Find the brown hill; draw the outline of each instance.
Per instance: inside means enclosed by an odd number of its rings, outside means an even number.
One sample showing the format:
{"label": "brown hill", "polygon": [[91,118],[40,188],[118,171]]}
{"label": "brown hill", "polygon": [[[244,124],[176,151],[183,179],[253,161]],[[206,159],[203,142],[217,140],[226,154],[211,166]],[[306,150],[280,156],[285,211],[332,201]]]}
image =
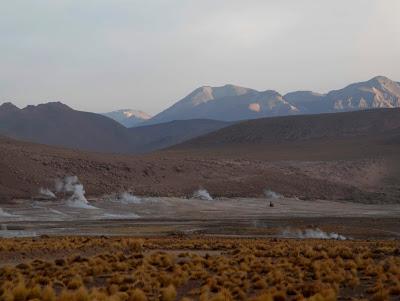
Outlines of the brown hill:
{"label": "brown hill", "polygon": [[129,137],[124,127],[118,123],[106,117],[97,114],[77,111],[59,102],[55,102],[33,106],[28,106],[22,109],[15,107],[11,110],[12,104],[3,104],[0,108],[0,133],[14,138],[29,141],[45,144],[81,149],[105,152],[126,152],[130,150]]}
{"label": "brown hill", "polygon": [[396,136],[400,134],[400,109],[377,109],[371,110],[313,115],[291,116],[251,120],[235,124],[230,126],[206,135],[192,139],[172,148],[177,150],[182,149],[202,149],[225,148],[243,146],[249,147],[266,146],[293,143],[312,143],[319,140],[326,142],[337,139],[360,139],[360,137],[379,139],[391,139],[391,141],[396,141]]}
{"label": "brown hill", "polygon": [[132,152],[137,153],[144,153],[165,148],[182,142],[198,136],[206,134],[233,124],[232,122],[228,122],[204,119],[192,119],[190,120],[177,120],[159,124],[144,126],[140,126],[128,129],[130,140],[132,144]]}
{"label": "brown hill", "polygon": [[6,103],[0,106],[0,134],[17,139],[45,144],[92,151],[116,153],[142,153],[170,146],[223,127],[229,125],[229,123],[211,120],[197,120],[177,121],[151,126],[146,126],[128,129],[111,119],[99,114],[78,111],[58,102],[54,102],[20,109],[10,103]]}

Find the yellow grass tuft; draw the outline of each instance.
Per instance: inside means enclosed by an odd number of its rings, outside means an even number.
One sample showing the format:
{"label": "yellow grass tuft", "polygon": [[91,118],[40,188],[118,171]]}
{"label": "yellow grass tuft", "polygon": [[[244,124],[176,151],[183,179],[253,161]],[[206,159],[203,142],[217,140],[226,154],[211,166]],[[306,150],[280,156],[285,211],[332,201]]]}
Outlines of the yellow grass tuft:
{"label": "yellow grass tuft", "polygon": [[44,301],[55,301],[56,299],[56,295],[52,287],[48,285],[49,286],[44,287],[41,293],[41,300]]}
{"label": "yellow grass tuft", "polygon": [[164,301],[172,301],[176,299],[177,293],[175,288],[172,284],[161,290],[161,300]]}
{"label": "yellow grass tuft", "polygon": [[131,292],[129,297],[128,300],[131,301],[147,301],[147,298],[144,292],[140,289],[136,288]]}

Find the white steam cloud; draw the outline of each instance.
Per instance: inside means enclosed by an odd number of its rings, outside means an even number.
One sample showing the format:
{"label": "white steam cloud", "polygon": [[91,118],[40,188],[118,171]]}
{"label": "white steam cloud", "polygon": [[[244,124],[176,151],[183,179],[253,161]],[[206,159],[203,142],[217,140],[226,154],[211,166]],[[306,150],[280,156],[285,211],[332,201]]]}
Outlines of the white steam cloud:
{"label": "white steam cloud", "polygon": [[340,240],[344,240],[348,239],[344,236],[334,232],[329,233],[325,232],[318,228],[314,229],[296,230],[287,229],[282,232],[283,237],[296,238],[305,239],[309,238],[314,239],[325,239]]}
{"label": "white steam cloud", "polygon": [[193,193],[193,198],[198,199],[210,201],[214,199],[212,197],[207,190],[200,188],[202,189],[199,189]]}
{"label": "white steam cloud", "polygon": [[40,195],[41,195],[48,198],[55,199],[56,197],[56,195],[50,190],[46,188],[40,188],[39,191]]}
{"label": "white steam cloud", "polygon": [[116,201],[117,201],[123,204],[137,204],[141,203],[141,199],[129,193],[125,192],[124,192],[117,196]]}
{"label": "white steam cloud", "polygon": [[265,195],[267,199],[278,199],[283,198],[283,195],[280,194],[273,191],[269,189],[265,189],[264,191],[264,195]]}
{"label": "white steam cloud", "polygon": [[77,176],[68,176],[63,179],[56,181],[56,191],[68,195],[66,202],[69,207],[87,209],[99,209],[91,205],[90,205],[85,196],[85,191],[82,184],[79,181]]}

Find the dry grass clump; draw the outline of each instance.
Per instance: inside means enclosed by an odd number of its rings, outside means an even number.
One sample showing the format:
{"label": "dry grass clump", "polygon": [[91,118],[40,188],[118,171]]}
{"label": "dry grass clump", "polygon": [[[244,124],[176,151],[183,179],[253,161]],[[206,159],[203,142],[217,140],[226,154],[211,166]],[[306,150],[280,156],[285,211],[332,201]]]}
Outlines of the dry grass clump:
{"label": "dry grass clump", "polygon": [[[0,257],[3,261],[0,270],[0,301],[43,300],[47,301],[60,300],[84,301],[89,300],[141,301],[152,300],[216,300],[274,300],[336,300],[344,297],[373,300],[390,300],[400,295],[400,271],[399,242],[394,241],[386,242],[298,240],[237,239],[208,237],[182,238],[175,237],[138,239],[134,238],[76,237],[47,238],[38,239],[2,239]],[[6,265],[7,258],[11,258],[11,265]],[[43,253],[44,257],[34,258]]]}
{"label": "dry grass clump", "polygon": [[165,301],[173,301],[176,299],[177,293],[175,288],[172,284],[166,287],[161,290],[161,296],[160,300]]}
{"label": "dry grass clump", "polygon": [[130,292],[128,301],[147,301],[147,298],[144,292],[140,289],[137,288]]}

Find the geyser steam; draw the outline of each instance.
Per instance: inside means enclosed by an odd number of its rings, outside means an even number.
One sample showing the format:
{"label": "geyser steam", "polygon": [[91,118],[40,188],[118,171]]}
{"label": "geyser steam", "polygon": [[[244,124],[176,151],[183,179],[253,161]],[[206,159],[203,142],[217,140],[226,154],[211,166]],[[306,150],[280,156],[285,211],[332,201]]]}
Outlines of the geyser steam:
{"label": "geyser steam", "polygon": [[344,236],[337,233],[332,232],[330,233],[325,232],[318,228],[314,229],[297,230],[287,229],[282,232],[283,237],[296,238],[305,239],[309,238],[314,239],[325,239],[340,240],[344,240],[348,239]]}
{"label": "geyser steam", "polygon": [[44,196],[45,197],[55,199],[56,197],[54,193],[48,189],[46,188],[40,188],[39,191],[40,195]]}
{"label": "geyser steam", "polygon": [[69,196],[66,201],[67,205],[70,207],[88,209],[99,209],[91,205],[90,205],[85,196],[85,191],[82,184],[79,181],[77,176],[68,176],[63,179],[56,181],[56,191],[60,193],[64,193]]}
{"label": "geyser steam", "polygon": [[193,198],[204,200],[210,201],[213,200],[213,199],[209,193],[206,189],[201,188],[199,189],[193,193]]}
{"label": "geyser steam", "polygon": [[141,203],[141,199],[127,192],[122,192],[124,193],[119,194],[116,200],[121,203],[124,204],[137,204]]}
{"label": "geyser steam", "polygon": [[279,199],[283,197],[282,195],[273,191],[269,189],[265,189],[264,191],[264,195],[265,195],[267,199]]}

